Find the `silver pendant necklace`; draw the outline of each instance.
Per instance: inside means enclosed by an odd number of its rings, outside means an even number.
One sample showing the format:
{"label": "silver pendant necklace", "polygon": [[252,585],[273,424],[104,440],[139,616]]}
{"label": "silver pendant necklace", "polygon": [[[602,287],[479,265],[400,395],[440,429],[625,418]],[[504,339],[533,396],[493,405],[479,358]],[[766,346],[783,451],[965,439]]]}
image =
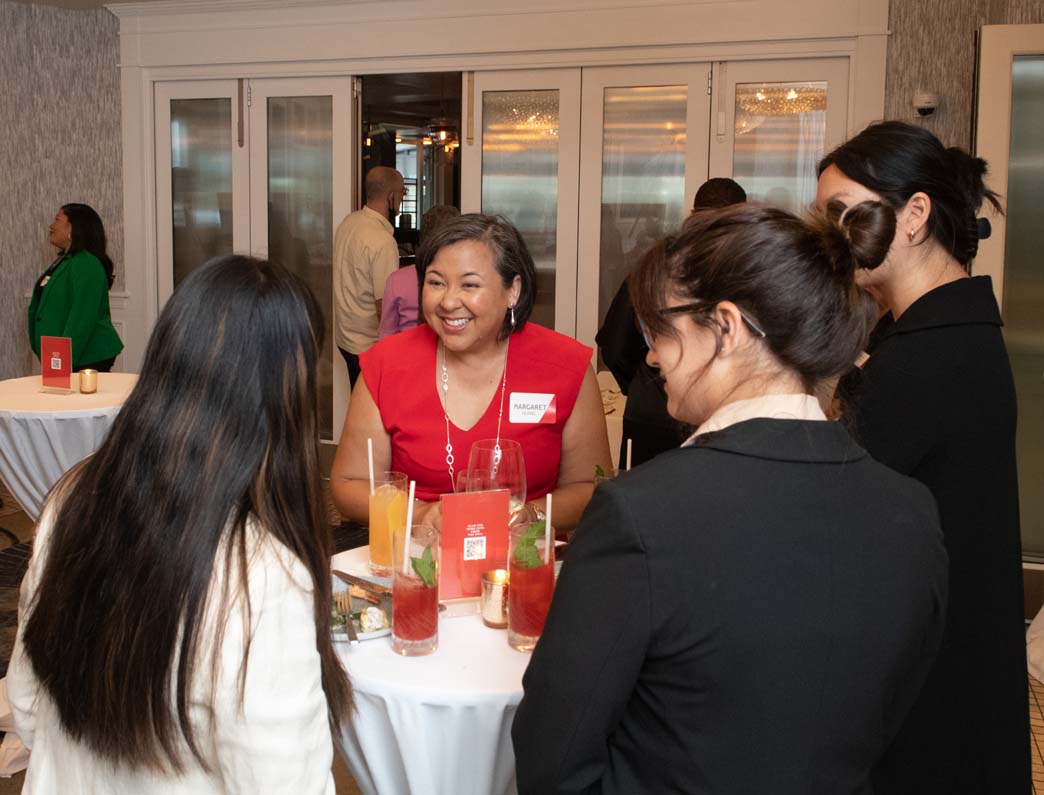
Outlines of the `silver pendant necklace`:
{"label": "silver pendant necklace", "polygon": [[[446,347],[439,342],[442,354],[441,361],[441,384],[443,392],[443,403],[446,432],[446,463],[452,491],[456,492],[456,482],[454,466],[455,461],[450,434],[450,421],[448,415],[449,376],[447,364]],[[501,459],[500,436],[506,383],[507,365],[510,342],[510,337],[507,342],[501,384],[496,439],[494,449],[494,465],[493,476],[497,475],[497,468]]]}

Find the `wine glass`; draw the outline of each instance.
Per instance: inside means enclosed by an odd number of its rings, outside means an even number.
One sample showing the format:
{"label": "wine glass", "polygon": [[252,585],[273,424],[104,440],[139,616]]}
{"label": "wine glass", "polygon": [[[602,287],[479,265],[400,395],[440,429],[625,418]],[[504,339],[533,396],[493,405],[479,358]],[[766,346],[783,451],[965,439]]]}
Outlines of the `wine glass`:
{"label": "wine glass", "polygon": [[505,439],[489,439],[476,441],[471,447],[465,480],[465,491],[504,489],[509,492],[509,512],[512,516],[525,505],[527,489],[524,457],[521,444],[517,441]]}

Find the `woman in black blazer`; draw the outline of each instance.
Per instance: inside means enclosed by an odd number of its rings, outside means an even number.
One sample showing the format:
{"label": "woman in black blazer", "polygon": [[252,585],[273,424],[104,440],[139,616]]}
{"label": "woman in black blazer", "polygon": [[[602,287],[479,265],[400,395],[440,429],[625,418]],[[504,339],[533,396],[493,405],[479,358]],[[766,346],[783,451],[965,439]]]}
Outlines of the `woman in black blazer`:
{"label": "woman in black blazer", "polygon": [[896,214],[896,231],[889,255],[879,267],[856,274],[860,283],[876,292],[889,309],[862,368],[843,379],[842,390],[849,400],[844,419],[860,443],[879,461],[926,484],[937,500],[949,561],[950,595],[943,644],[927,683],[895,742],[874,776],[878,793],[898,793],[999,793],[1016,795],[1031,792],[1026,657],[1015,440],[1016,406],[1013,380],[1001,332],[1001,319],[989,276],[969,277],[982,226],[975,217],[984,199],[997,206],[996,196],[983,185],[986,163],[958,149],[946,149],[931,132],[898,121],[872,125],[828,155],[820,164],[818,203],[880,200]]}
{"label": "woman in black blazer", "polygon": [[933,500],[925,487],[876,463],[838,424],[828,422],[812,392],[817,384],[846,370],[862,346],[874,310],[854,286],[854,269],[882,261],[894,229],[894,212],[869,202],[847,212],[839,226],[823,220],[806,223],[781,210],[751,205],[706,212],[645,257],[632,288],[635,308],[650,344],[649,362],[664,379],[670,414],[698,428],[688,443],[598,487],[572,542],[544,630],[523,681],[525,692],[512,728],[521,793],[870,793],[870,773],[914,699],[940,642],[946,593],[946,558]]}

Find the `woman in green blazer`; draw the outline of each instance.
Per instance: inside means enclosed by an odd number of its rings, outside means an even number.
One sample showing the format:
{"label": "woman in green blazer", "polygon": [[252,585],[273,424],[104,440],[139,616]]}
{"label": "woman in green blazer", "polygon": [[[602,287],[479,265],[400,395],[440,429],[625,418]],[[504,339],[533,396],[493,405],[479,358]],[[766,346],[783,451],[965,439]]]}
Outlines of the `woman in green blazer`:
{"label": "woman in green blazer", "polygon": [[58,212],[50,227],[50,241],[60,252],[59,256],[37,281],[28,310],[28,331],[32,350],[40,358],[40,336],[59,336],[71,338],[73,371],[89,368],[104,372],[109,372],[123,345],[111,322],[108,292],[113,280],[113,264],[106,252],[106,237],[101,219],[91,207],[83,204],[66,204]]}

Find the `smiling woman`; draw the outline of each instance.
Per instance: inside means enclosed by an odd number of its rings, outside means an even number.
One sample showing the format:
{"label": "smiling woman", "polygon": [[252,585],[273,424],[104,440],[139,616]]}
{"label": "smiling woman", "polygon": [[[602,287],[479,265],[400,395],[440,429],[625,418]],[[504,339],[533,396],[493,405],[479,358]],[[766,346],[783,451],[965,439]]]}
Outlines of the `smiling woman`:
{"label": "smiling woman", "polygon": [[[574,526],[591,496],[596,465],[607,471],[611,465],[599,389],[590,365],[591,349],[563,335],[528,322],[535,298],[535,267],[519,231],[502,218],[474,214],[449,221],[420,250],[417,267],[422,284],[421,307],[425,324],[385,339],[360,357],[363,378],[354,390],[330,480],[334,500],[342,514],[365,522],[368,512],[367,438],[373,440],[375,470],[399,470],[417,482],[416,495],[423,503],[417,520],[438,521],[438,497],[455,489],[457,469],[463,470],[472,442],[491,438],[519,440],[524,449],[529,501],[542,501],[546,494],[554,493],[555,524],[560,530]],[[531,410],[538,403],[544,411]]]}

